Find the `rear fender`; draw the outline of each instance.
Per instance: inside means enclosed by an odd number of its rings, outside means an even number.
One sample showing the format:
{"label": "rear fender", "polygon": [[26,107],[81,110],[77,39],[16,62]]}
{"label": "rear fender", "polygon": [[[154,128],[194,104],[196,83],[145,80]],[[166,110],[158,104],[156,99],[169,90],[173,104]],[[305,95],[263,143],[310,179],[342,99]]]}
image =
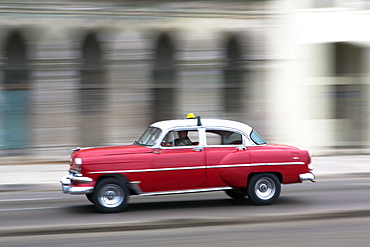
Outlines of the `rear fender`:
{"label": "rear fender", "polygon": [[219,164],[226,167],[225,168],[221,168],[220,173],[220,177],[223,182],[232,187],[237,188],[245,188],[248,175],[250,172],[251,167],[250,166],[250,158],[248,150],[238,150],[225,156]]}
{"label": "rear fender", "polygon": [[[270,173],[275,175],[279,179],[280,183],[283,183],[283,178],[281,173],[277,172],[263,172],[264,173]],[[262,172],[253,172],[249,174],[248,173],[248,177],[246,182],[247,186],[249,182],[252,177],[257,174],[262,173]]]}

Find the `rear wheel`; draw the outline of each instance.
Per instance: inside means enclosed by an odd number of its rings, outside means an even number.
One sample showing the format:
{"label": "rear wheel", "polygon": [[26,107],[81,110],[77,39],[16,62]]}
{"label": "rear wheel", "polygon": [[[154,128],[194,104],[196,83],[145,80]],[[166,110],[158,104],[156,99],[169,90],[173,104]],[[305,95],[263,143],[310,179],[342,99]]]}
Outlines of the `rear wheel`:
{"label": "rear wheel", "polygon": [[127,205],[129,198],[129,191],[127,187],[124,183],[119,180],[115,178],[107,178],[98,182],[92,195],[92,200],[96,207],[98,211],[108,213],[114,213],[122,211]]}
{"label": "rear wheel", "polygon": [[251,201],[253,203],[257,205],[268,205],[273,203],[279,196],[281,191],[281,187],[279,179],[274,174],[270,173],[260,173],[262,174],[257,174],[252,177],[249,182],[247,187],[248,197]]}

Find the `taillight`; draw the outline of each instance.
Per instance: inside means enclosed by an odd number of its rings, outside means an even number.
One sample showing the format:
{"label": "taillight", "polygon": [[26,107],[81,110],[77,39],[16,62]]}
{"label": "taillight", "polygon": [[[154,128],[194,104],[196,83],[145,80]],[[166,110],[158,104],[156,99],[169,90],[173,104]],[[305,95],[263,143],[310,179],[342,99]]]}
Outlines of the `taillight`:
{"label": "taillight", "polygon": [[310,171],[314,170],[314,168],[312,164],[309,164],[308,167]]}

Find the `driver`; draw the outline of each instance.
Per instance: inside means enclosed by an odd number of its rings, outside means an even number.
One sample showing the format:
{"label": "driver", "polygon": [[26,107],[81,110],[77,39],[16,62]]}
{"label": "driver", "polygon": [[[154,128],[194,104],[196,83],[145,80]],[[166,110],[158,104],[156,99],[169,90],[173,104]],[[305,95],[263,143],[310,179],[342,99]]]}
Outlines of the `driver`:
{"label": "driver", "polygon": [[180,138],[175,139],[175,146],[185,146],[192,145],[192,143],[188,136],[188,131],[178,131],[178,137]]}

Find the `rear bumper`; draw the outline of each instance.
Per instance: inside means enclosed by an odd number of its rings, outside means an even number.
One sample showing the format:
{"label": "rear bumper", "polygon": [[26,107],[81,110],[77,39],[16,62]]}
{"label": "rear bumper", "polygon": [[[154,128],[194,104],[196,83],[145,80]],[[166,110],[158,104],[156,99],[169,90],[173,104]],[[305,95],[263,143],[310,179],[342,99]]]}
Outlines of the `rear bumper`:
{"label": "rear bumper", "polygon": [[93,192],[94,191],[94,187],[92,186],[72,186],[71,184],[71,180],[75,179],[79,181],[86,181],[86,182],[90,181],[90,178],[78,177],[76,177],[70,174],[62,178],[60,181],[62,188],[63,193],[68,194],[88,194]]}
{"label": "rear bumper", "polygon": [[303,173],[305,174],[300,174],[299,177],[302,182],[304,181],[308,181],[306,180],[310,181],[315,182],[315,175],[312,173]]}

